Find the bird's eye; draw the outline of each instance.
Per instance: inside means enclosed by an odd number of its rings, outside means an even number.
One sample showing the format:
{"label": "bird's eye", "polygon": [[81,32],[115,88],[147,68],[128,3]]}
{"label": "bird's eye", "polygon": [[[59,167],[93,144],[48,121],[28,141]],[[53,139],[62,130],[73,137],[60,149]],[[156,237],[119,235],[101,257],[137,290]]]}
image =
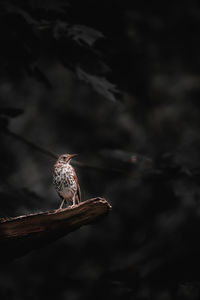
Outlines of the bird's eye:
{"label": "bird's eye", "polygon": [[66,156],[63,156],[63,160],[67,159],[66,158]]}

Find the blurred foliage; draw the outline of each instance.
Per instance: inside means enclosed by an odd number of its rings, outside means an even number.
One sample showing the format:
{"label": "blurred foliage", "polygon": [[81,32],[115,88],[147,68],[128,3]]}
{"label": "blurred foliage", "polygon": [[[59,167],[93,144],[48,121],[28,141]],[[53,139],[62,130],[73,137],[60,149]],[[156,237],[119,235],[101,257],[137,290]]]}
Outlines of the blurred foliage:
{"label": "blurred foliage", "polygon": [[[0,159],[1,167],[0,202],[1,216],[9,216],[58,207],[59,202],[51,182],[51,171],[54,160],[25,140],[56,153],[81,153],[78,160],[86,165],[95,165],[103,168],[76,168],[82,189],[83,199],[103,195],[113,206],[111,214],[99,223],[83,228],[58,242],[31,254],[1,269],[0,299],[70,299],[156,299],[200,299],[199,257],[200,245],[198,237],[200,232],[200,150],[199,127],[200,64],[199,47],[200,9],[197,1],[139,1],[130,4],[126,1],[55,1],[1,1],[0,35],[1,39],[0,56],[0,95],[1,99],[0,116],[0,132],[1,136]],[[7,132],[15,132],[24,138],[17,138]]]}
{"label": "blurred foliage", "polygon": [[56,2],[51,5],[47,4],[29,1],[1,1],[0,5],[1,9],[0,34],[2,42],[2,46],[0,52],[0,56],[2,59],[1,75],[13,78],[23,77],[27,74],[44,83],[48,87],[52,87],[48,77],[41,69],[41,60],[49,61],[58,60],[65,66],[73,71],[78,73],[79,78],[90,84],[98,93],[103,94],[107,98],[115,101],[117,93],[115,86],[109,82],[106,78],[100,76],[107,73],[109,68],[103,61],[103,57],[101,52],[95,45],[96,41],[105,37],[100,31],[85,25],[79,24],[73,24],[74,20],[70,18],[70,9],[66,2],[60,1]]}

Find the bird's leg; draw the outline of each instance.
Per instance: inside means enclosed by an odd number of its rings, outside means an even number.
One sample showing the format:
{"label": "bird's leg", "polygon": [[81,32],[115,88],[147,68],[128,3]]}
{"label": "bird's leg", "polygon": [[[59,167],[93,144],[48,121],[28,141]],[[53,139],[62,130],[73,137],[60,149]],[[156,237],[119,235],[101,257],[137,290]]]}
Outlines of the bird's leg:
{"label": "bird's leg", "polygon": [[78,196],[76,194],[76,201],[78,205],[80,202],[80,200]]}
{"label": "bird's leg", "polygon": [[62,208],[66,200],[65,197],[62,201],[61,205],[60,205],[59,209],[63,209]]}
{"label": "bird's leg", "polygon": [[76,206],[76,196],[75,193],[72,199],[73,202],[72,207]]}
{"label": "bird's leg", "polygon": [[62,210],[62,208],[64,204],[65,200],[66,201],[65,197],[62,201],[61,205],[60,206],[55,212],[60,212],[58,211]]}

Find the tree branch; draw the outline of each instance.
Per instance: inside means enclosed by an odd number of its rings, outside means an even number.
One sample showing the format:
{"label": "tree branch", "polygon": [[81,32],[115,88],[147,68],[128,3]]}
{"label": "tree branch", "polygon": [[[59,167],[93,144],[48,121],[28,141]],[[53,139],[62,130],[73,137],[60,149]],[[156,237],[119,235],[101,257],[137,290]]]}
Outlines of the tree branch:
{"label": "tree branch", "polygon": [[52,158],[57,159],[59,155],[58,155],[55,153],[49,150],[37,145],[36,144],[32,142],[27,140],[27,139],[20,135],[6,128],[5,130],[4,128],[4,133],[6,133],[8,135],[13,137],[18,140],[22,142],[33,149],[38,151]]}
{"label": "tree branch", "polygon": [[0,219],[0,243],[1,253],[0,262],[3,263],[24,255],[33,250],[41,247],[77,229],[83,225],[88,224],[95,221],[108,213],[111,207],[109,203],[104,199],[99,197],[97,198],[93,198],[79,204],[72,208],[70,207],[58,211],[56,210],[10,218],[4,219],[5,218]]}
{"label": "tree branch", "polygon": [[[12,137],[22,142],[33,149],[50,157],[56,159],[60,156],[59,155],[43,147],[39,146],[36,144],[28,140],[22,136],[6,128],[6,129],[3,130],[3,132]],[[108,168],[104,166],[98,165],[94,165],[73,160],[72,163],[72,165],[83,168],[95,169],[99,171],[120,172],[120,173],[124,171],[121,170],[116,168]]]}

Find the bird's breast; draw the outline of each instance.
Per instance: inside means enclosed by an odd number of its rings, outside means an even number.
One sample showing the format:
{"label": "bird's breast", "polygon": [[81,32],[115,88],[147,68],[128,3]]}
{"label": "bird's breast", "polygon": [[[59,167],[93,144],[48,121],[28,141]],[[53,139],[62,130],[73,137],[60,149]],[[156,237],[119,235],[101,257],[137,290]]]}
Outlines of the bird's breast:
{"label": "bird's breast", "polygon": [[65,167],[55,167],[54,171],[53,182],[55,186],[58,191],[65,190],[76,190],[76,183],[74,179],[73,168],[69,165]]}

